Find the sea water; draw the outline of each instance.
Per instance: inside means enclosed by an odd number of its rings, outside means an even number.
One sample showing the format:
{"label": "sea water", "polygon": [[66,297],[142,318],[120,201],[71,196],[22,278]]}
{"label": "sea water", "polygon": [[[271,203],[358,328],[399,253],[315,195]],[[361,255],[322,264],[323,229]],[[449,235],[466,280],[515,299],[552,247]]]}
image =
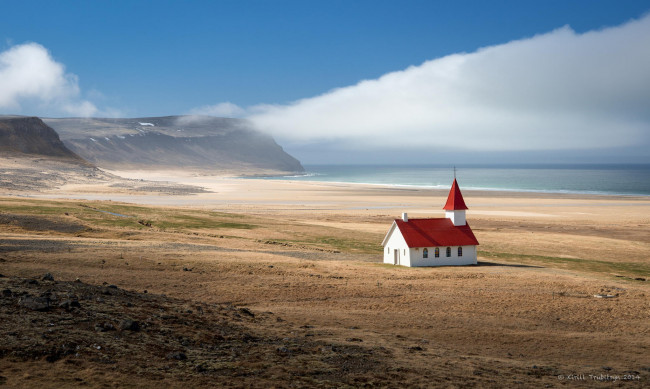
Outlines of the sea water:
{"label": "sea water", "polygon": [[[633,195],[650,196],[650,165],[511,165],[469,166],[456,166],[456,176],[462,189],[542,192],[555,193],[573,193],[619,195]],[[449,188],[454,177],[454,166],[427,165],[305,165],[306,173],[284,176],[266,177],[270,179],[335,182],[435,188]]]}

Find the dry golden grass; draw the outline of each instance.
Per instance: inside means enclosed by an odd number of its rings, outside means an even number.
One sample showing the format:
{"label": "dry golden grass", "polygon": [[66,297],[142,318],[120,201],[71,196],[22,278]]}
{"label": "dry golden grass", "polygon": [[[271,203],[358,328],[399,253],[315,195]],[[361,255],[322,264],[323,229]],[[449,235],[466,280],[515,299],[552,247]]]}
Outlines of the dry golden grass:
{"label": "dry golden grass", "polygon": [[[271,311],[297,329],[307,325],[319,340],[383,348],[391,352],[385,363],[406,369],[393,386],[422,385],[423,381],[442,386],[562,386],[556,375],[586,374],[586,381],[569,381],[570,386],[594,386],[588,374],[638,375],[641,381],[625,381],[623,385],[644,386],[650,377],[650,304],[648,282],[650,275],[650,201],[644,199],[560,196],[464,194],[471,208],[467,216],[480,242],[479,266],[410,269],[381,264],[381,240],[397,210],[406,206],[414,217],[432,217],[428,204],[440,204],[445,194],[425,191],[380,191],[376,189],[303,186],[295,191],[276,183],[238,203],[202,203],[196,207],[145,206],[102,201],[1,198],[0,213],[48,220],[43,230],[21,221],[0,224],[0,274],[29,277],[50,271],[56,279],[115,284],[124,288],[205,303],[226,303],[248,307],[256,312]],[[305,195],[304,204],[264,204],[265,190],[287,197]],[[11,366],[0,375],[15,377],[29,370],[29,364]],[[45,382],[53,376],[43,371],[29,382]],[[220,193],[224,202],[237,196],[232,191]],[[390,382],[390,373],[376,372],[383,382]],[[280,331],[260,322],[259,331]],[[610,299],[592,297],[602,293],[618,296]],[[510,214],[497,213],[506,203]],[[127,218],[104,213],[99,210],[131,216]],[[138,385],[153,386],[144,379]],[[372,208],[385,203],[387,208]],[[290,384],[279,380],[277,386]]]}

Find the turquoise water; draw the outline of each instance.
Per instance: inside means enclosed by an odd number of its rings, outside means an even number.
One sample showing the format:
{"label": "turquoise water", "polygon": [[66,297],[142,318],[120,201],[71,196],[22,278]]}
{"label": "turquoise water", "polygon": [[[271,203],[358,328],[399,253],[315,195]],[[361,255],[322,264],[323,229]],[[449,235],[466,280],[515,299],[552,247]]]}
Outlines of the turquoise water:
{"label": "turquoise water", "polygon": [[[522,165],[518,166],[456,166],[456,174],[460,187],[466,189],[524,191],[558,193],[579,193],[621,195],[637,195],[650,196],[650,165]],[[389,166],[354,165],[305,165],[306,173],[301,175],[267,177],[267,179],[285,179],[304,181],[321,181],[435,188],[449,188],[454,176],[453,166],[411,165]]]}

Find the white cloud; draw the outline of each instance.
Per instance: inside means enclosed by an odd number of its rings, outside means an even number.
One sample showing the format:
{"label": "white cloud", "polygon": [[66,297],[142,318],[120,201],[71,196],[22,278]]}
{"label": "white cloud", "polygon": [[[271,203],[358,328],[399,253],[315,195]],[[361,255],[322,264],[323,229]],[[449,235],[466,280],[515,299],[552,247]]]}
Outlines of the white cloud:
{"label": "white cloud", "polygon": [[222,117],[239,117],[243,116],[246,112],[245,110],[237,105],[230,102],[224,102],[213,105],[208,105],[192,109],[190,112],[190,115],[202,116],[202,115]]}
{"label": "white cloud", "polygon": [[15,113],[20,113],[24,106],[36,105],[45,110],[77,116],[90,116],[96,113],[97,109],[93,103],[79,98],[80,92],[77,75],[66,73],[64,65],[54,60],[46,48],[36,43],[28,43],[14,46],[0,54],[0,109],[11,110]]}
{"label": "white cloud", "polygon": [[359,147],[428,147],[434,152],[442,147],[475,150],[526,150],[581,149],[628,146],[647,141],[650,136],[650,15],[617,27],[579,34],[566,27],[542,35],[484,48],[472,53],[461,53],[436,59],[351,86],[330,91],[322,95],[297,101],[288,105],[267,106],[263,109],[251,110],[249,118],[260,128],[282,138],[304,143],[345,140]]}

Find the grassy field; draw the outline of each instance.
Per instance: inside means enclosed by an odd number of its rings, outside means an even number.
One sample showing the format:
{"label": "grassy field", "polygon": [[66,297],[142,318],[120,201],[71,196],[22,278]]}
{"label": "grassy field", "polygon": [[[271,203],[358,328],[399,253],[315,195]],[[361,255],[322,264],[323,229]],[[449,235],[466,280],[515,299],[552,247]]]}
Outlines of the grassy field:
{"label": "grassy field", "polygon": [[[79,278],[88,292],[104,301],[82,323],[95,323],[98,316],[111,317],[116,327],[125,314],[138,315],[151,327],[140,335],[147,345],[126,350],[122,339],[113,346],[115,332],[106,336],[74,332],[90,359],[81,361],[70,353],[48,362],[49,349],[39,341],[49,319],[32,312],[35,327],[21,336],[32,343],[22,344],[9,327],[1,335],[15,340],[14,350],[26,347],[33,353],[26,359],[0,353],[0,374],[9,387],[114,386],[152,387],[163,381],[168,386],[204,386],[225,375],[235,387],[288,387],[292,379],[305,385],[328,387],[508,387],[561,387],[556,376],[574,374],[628,374],[641,378],[617,384],[642,388],[650,377],[648,281],[648,244],[644,233],[625,239],[618,226],[591,228],[590,221],[524,223],[520,220],[472,219],[479,242],[479,267],[406,268],[382,264],[381,242],[391,217],[372,214],[263,214],[238,210],[226,212],[186,207],[162,207],[95,201],[1,198],[0,203],[0,273],[10,282],[5,287],[16,291],[31,283],[14,277],[39,278],[46,272],[72,284],[57,284],[63,297]],[[156,305],[144,304],[141,312],[128,305],[118,310],[103,293],[108,284],[129,291],[134,306],[152,296]],[[218,320],[221,326],[243,326],[232,340],[214,340],[209,320]],[[5,324],[25,313],[17,294],[8,303]],[[71,317],[56,307],[55,335],[67,333]],[[593,244],[601,241],[613,248],[604,259]],[[169,360],[165,356],[175,350],[185,352],[187,360]],[[173,336],[173,329],[192,335],[192,343]],[[197,309],[228,313],[220,316],[201,316]],[[575,381],[570,387],[593,387],[593,381]],[[50,335],[52,344],[67,344],[65,337]],[[100,357],[92,342],[109,350]],[[162,317],[174,317],[174,327],[167,326]],[[593,298],[595,294],[616,295],[608,299]],[[552,242],[555,255],[543,254]],[[156,341],[166,352],[156,351]]]}

